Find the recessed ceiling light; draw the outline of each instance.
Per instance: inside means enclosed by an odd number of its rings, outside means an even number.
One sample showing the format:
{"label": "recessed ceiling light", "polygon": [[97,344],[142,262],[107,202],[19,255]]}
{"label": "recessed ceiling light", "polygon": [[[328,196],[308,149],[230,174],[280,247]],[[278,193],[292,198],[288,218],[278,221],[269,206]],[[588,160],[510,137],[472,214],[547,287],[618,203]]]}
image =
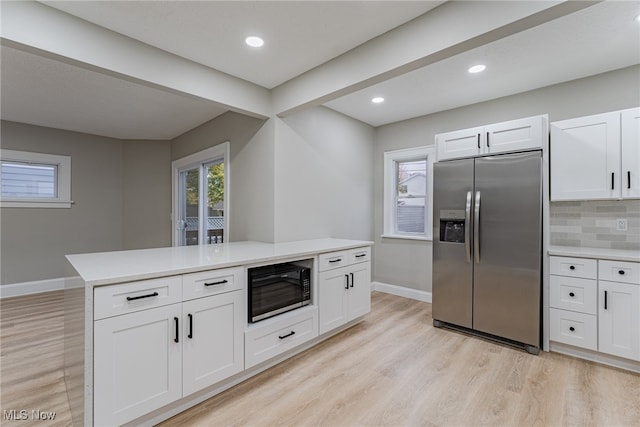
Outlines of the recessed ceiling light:
{"label": "recessed ceiling light", "polygon": [[635,20],[638,22],[640,22],[640,15],[639,15],[635,17]]}
{"label": "recessed ceiling light", "polygon": [[371,102],[377,104],[384,102],[384,98],[382,97],[375,97],[371,99]]}
{"label": "recessed ceiling light", "polygon": [[486,66],[482,64],[478,64],[471,67],[468,70],[469,73],[479,73],[485,70],[486,68]]}
{"label": "recessed ceiling light", "polygon": [[250,36],[245,39],[245,43],[250,46],[253,47],[260,47],[264,45],[264,41],[262,38],[255,36]]}

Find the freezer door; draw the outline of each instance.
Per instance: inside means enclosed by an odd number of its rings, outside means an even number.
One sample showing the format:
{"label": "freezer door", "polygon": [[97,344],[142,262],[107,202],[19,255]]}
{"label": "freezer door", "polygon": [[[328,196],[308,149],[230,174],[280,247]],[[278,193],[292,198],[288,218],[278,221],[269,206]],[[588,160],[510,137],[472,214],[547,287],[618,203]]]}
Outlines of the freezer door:
{"label": "freezer door", "polygon": [[542,160],[540,151],[518,154],[488,157],[476,159],[475,170],[475,194],[474,213],[477,217],[475,234],[477,238],[474,265],[474,304],[473,329],[538,347],[540,343],[541,261],[542,215]]}
{"label": "freezer door", "polygon": [[433,319],[465,327],[472,328],[473,278],[473,265],[471,261],[472,233],[470,216],[472,203],[474,164],[473,159],[460,160],[434,163],[433,234],[432,312]]}

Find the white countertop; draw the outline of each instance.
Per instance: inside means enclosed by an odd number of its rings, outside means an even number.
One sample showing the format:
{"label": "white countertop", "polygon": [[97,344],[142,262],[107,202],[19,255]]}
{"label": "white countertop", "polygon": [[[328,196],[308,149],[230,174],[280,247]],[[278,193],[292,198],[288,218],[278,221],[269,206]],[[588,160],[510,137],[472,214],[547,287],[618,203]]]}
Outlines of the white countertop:
{"label": "white countertop", "polygon": [[207,245],[173,247],[109,252],[69,255],[65,256],[88,286],[97,286],[201,271],[257,263],[276,261],[288,258],[311,256],[322,253],[373,245],[371,241],[348,240],[327,238],[323,239],[307,240],[281,243],[241,242]]}
{"label": "white countertop", "polygon": [[563,246],[550,246],[548,251],[549,255],[556,256],[563,256],[587,258],[612,260],[623,261],[640,262],[640,251],[614,249],[598,248],[573,247]]}

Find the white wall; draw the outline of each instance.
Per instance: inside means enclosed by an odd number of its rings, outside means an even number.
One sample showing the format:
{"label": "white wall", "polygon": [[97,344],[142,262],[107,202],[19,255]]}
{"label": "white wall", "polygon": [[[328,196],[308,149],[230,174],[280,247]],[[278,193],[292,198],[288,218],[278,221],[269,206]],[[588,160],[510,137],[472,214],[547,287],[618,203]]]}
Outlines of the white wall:
{"label": "white wall", "polygon": [[640,105],[640,65],[611,72],[547,87],[519,94],[391,124],[377,128],[377,138],[375,152],[375,239],[374,280],[424,291],[431,292],[431,265],[432,243],[381,238],[383,219],[383,155],[385,151],[433,144],[435,134],[540,114],[549,114],[550,121],[554,121],[632,107]]}
{"label": "white wall", "polygon": [[329,237],[371,240],[373,229],[373,156],[375,140],[375,130],[370,126],[323,107],[316,107],[283,119],[275,118],[275,159],[275,241],[280,242],[296,240]]}

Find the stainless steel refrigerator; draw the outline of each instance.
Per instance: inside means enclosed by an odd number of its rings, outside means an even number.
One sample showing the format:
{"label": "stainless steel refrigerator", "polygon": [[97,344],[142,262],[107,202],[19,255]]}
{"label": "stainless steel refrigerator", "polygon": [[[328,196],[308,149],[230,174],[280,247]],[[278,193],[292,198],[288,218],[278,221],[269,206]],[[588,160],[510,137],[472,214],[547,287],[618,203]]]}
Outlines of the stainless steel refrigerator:
{"label": "stainless steel refrigerator", "polygon": [[433,207],[434,231],[433,252],[432,311],[435,326],[458,327],[521,347],[533,354],[538,354],[541,340],[542,186],[542,155],[540,151],[529,152],[441,162],[434,164],[434,188]]}

